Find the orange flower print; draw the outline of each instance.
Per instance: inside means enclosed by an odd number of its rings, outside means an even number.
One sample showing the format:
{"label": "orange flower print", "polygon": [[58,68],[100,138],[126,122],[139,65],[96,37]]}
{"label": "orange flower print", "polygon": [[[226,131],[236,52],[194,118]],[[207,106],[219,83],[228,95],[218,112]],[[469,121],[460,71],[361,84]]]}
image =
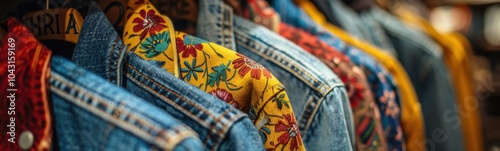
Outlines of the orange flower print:
{"label": "orange flower print", "polygon": [[242,77],[244,77],[247,73],[251,71],[251,77],[255,79],[259,80],[263,72],[263,75],[268,79],[272,77],[270,72],[265,68],[261,65],[249,58],[243,55],[239,54],[237,54],[240,58],[237,59],[233,61],[234,68],[236,69],[240,69],[238,72],[238,74]]}
{"label": "orange flower print", "polygon": [[302,140],[300,136],[299,130],[294,119],[294,117],[293,113],[291,114],[287,114],[283,115],[283,119],[285,119],[285,121],[281,120],[279,120],[277,124],[275,126],[275,132],[285,132],[278,139],[278,144],[282,144],[286,147],[286,144],[290,143],[290,150],[295,150],[299,148],[300,147],[297,146],[302,145]]}
{"label": "orange flower print", "polygon": [[210,94],[217,97],[218,98],[222,100],[230,105],[234,106],[234,107],[239,109],[239,103],[235,100],[233,98],[232,94],[227,91],[224,89],[216,88],[216,89],[211,91]]}
{"label": "orange flower print", "polygon": [[157,15],[156,15],[154,10],[149,10],[146,14],[146,10],[140,10],[139,15],[140,13],[140,17],[136,17],[132,22],[136,24],[133,28],[133,31],[137,33],[138,32],[142,31],[140,35],[141,40],[145,38],[148,34],[149,32],[149,36],[153,36],[155,33],[160,31],[165,28],[166,28],[166,25],[164,25],[165,21],[161,16]]}

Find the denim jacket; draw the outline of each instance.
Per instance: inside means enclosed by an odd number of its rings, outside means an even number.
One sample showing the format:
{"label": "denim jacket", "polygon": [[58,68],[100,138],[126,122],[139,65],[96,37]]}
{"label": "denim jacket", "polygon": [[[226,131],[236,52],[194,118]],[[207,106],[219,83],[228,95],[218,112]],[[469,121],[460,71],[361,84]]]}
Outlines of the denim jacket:
{"label": "denim jacket", "polygon": [[344,86],[338,77],[326,66],[320,61],[313,56],[307,53],[296,45],[264,27],[258,25],[242,18],[237,16],[233,16],[232,8],[220,1],[199,1],[200,7],[197,32],[199,37],[215,42],[245,55],[257,61],[267,68],[281,80],[285,81],[284,84],[294,107],[294,112],[298,120],[299,125],[304,141],[306,149],[311,150],[352,150],[354,138],[350,132],[353,132],[352,117],[349,104]]}
{"label": "denim jacket", "polygon": [[77,66],[68,60],[57,56],[52,59],[51,64],[50,89],[52,93],[52,107],[55,121],[56,137],[60,150],[149,150],[153,149],[168,150],[199,150],[203,149],[201,142],[194,131],[186,125],[182,124],[164,111],[153,105],[143,100],[91,73]]}
{"label": "denim jacket", "polygon": [[[11,116],[10,121],[15,116],[14,123],[17,129],[17,138],[14,143],[2,144],[3,150],[110,150],[149,150],[153,149],[168,150],[202,150],[201,142],[195,132],[185,125],[179,122],[165,112],[143,100],[81,68],[61,57],[50,58],[51,51],[36,40],[27,27],[23,26],[20,22],[14,19],[7,20],[9,30],[8,37],[13,39],[11,47],[18,49],[1,49],[1,58],[5,57],[8,51],[14,52],[16,69],[14,73],[18,78],[13,85],[18,90],[17,94],[25,93],[16,97],[17,111]],[[2,114],[1,119],[2,123],[10,117]],[[1,59],[0,63],[2,66],[8,63],[7,59]],[[7,72],[2,72],[1,77],[7,77]],[[8,86],[6,81],[1,87]]]}
{"label": "denim jacket", "polygon": [[377,61],[367,54],[356,48],[348,45],[337,37],[327,31],[316,23],[304,12],[291,1],[289,0],[274,0],[271,4],[274,8],[281,16],[281,20],[291,25],[302,29],[314,35],[319,37],[319,39],[336,48],[347,56],[358,66],[364,69],[367,78],[380,110],[382,123],[388,145],[387,145],[390,150],[395,149],[404,150],[404,138],[400,123],[400,116],[401,112],[400,110],[399,91],[394,82],[392,77],[385,67],[378,63]]}
{"label": "denim jacket", "polygon": [[127,51],[127,48],[106,17],[97,6],[92,4],[88,14],[83,25],[81,34],[73,56],[73,61],[84,68],[90,70],[114,84],[123,87],[132,93],[159,107],[171,115],[178,120],[189,126],[197,132],[206,150],[263,150],[263,146],[257,131],[250,120],[247,115],[230,105],[205,92],[201,91],[197,88],[190,85],[175,77],[157,65],[156,62],[144,60],[135,54]]}

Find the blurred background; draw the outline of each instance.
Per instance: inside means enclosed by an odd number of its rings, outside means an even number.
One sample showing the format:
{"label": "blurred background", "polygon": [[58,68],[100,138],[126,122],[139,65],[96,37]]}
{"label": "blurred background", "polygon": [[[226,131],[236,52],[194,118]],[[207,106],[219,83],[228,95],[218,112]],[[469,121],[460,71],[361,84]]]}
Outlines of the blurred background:
{"label": "blurred background", "polygon": [[[472,66],[472,73],[475,83],[475,95],[480,107],[483,134],[485,149],[492,151],[500,151],[500,0],[376,0],[377,3],[388,10],[403,9],[410,10],[430,22],[433,27],[440,33],[460,33],[469,41],[470,45],[469,49]],[[0,7],[0,17],[4,17],[11,8],[21,1],[9,0],[2,0]]]}

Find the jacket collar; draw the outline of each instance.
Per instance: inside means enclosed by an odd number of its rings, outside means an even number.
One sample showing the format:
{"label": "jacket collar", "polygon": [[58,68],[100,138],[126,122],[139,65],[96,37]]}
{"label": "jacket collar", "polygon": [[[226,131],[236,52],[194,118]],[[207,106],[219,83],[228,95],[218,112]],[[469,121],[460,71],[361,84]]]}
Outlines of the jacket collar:
{"label": "jacket collar", "polygon": [[121,85],[122,69],[122,65],[127,48],[116,31],[114,29],[112,25],[96,3],[93,2],[88,5],[88,11],[81,29],[81,33],[73,54],[73,61],[80,66],[93,72],[103,77],[106,77],[108,81],[114,84]]}
{"label": "jacket collar", "polygon": [[203,39],[214,42],[232,50],[236,50],[234,31],[233,24],[233,10],[230,6],[225,4],[222,0],[200,0],[199,11],[198,19],[197,24],[198,31],[197,36]]}

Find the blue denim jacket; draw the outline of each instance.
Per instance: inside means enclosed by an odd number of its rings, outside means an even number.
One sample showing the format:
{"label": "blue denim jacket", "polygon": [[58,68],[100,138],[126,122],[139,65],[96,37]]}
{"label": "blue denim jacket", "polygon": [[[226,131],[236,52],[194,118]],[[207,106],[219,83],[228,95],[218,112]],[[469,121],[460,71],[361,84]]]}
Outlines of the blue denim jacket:
{"label": "blue denim jacket", "polygon": [[[399,93],[391,75],[386,69],[373,58],[357,48],[350,46],[317,24],[302,10],[298,7],[290,0],[274,0],[271,4],[274,9],[279,13],[282,21],[294,26],[305,30],[318,37],[325,42],[345,54],[358,66],[364,69],[368,81],[371,86],[371,89],[375,96],[378,105],[380,109],[382,123],[388,145],[391,150],[394,149],[403,150],[404,142],[404,137],[401,130],[397,128],[400,127],[400,115],[399,108],[400,104]],[[398,106],[394,107],[389,107],[388,102],[392,101],[395,101]],[[397,94],[393,97],[387,97],[388,92]],[[395,113],[394,118],[385,113]],[[380,98],[388,98],[388,100],[383,100]]]}
{"label": "blue denim jacket", "polygon": [[328,67],[293,43],[265,28],[242,18],[237,16],[233,16],[232,8],[226,5],[221,1],[199,1],[200,10],[197,29],[199,37],[217,43],[234,50],[260,63],[264,66],[283,82],[291,100],[297,100],[292,103],[306,149],[311,150],[351,150],[354,143],[352,115],[344,86],[340,80]]}
{"label": "blue denim jacket", "polygon": [[161,108],[178,120],[189,126],[197,132],[206,150],[250,150],[248,151],[261,150],[264,148],[256,129],[246,114],[207,93],[201,91],[197,88],[188,84],[177,78],[160,67],[154,62],[149,62],[144,60],[135,54],[127,52],[127,48],[122,41],[107,18],[100,10],[97,5],[92,4],[86,17],[82,28],[78,43],[73,54],[73,61],[77,64],[95,73],[113,83],[128,90],[132,93]]}
{"label": "blue denim jacket", "polygon": [[61,57],[56,56],[52,58],[51,64],[50,87],[52,108],[55,126],[55,136],[59,149],[64,150],[151,150],[155,149],[164,150],[203,150],[201,142],[193,130],[175,119],[164,111],[143,100],[91,73],[77,66],[71,62]]}

